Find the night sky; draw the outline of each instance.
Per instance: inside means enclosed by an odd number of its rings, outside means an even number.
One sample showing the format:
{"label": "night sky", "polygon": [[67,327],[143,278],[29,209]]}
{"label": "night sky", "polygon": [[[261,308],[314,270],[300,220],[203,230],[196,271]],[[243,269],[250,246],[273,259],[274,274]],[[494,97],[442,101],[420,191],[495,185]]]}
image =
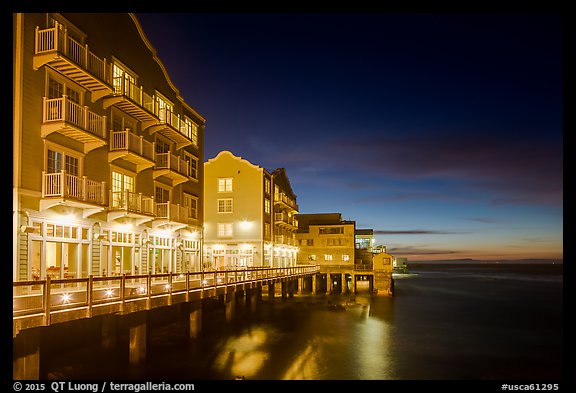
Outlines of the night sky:
{"label": "night sky", "polygon": [[136,14],[143,28],[185,101],[206,118],[205,161],[225,149],[269,170],[285,167],[302,213],[339,212],[362,228],[374,228],[376,243],[386,245],[390,254],[415,260],[470,258],[496,260],[519,258],[563,258],[563,17],[553,12],[431,13],[189,13]]}

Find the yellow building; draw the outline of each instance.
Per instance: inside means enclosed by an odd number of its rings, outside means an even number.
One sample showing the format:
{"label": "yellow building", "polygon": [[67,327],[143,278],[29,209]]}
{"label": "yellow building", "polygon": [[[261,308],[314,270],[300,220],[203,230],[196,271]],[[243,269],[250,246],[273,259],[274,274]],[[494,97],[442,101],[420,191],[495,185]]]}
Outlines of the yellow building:
{"label": "yellow building", "polygon": [[203,201],[203,152],[205,119],[185,102],[133,14],[97,14],[17,13],[13,18],[13,279],[74,278],[105,275],[192,271],[200,268]]}
{"label": "yellow building", "polygon": [[299,248],[298,259],[299,263],[304,264],[318,264],[322,267],[338,265],[348,266],[353,268],[355,263],[355,221],[343,221],[340,213],[318,213],[316,214],[300,214],[297,216],[298,222],[298,230],[296,236],[297,244]]}
{"label": "yellow building", "polygon": [[295,232],[298,226],[294,215],[298,213],[296,198],[284,169],[280,168],[271,172],[227,151],[221,151],[218,155],[204,163],[205,182],[204,187],[205,204],[204,209],[204,254],[206,267],[218,269],[257,266],[268,266],[283,267],[296,265],[297,257],[297,248],[295,244]]}

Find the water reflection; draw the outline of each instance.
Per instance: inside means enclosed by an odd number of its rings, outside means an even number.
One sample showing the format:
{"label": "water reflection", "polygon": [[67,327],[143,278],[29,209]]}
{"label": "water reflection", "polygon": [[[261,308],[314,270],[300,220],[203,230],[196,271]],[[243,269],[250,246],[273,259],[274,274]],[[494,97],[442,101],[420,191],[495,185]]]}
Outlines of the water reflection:
{"label": "water reflection", "polygon": [[389,379],[393,376],[389,349],[393,299],[388,298],[376,299],[367,295],[354,297],[333,295],[299,298],[288,304],[277,304],[270,308],[266,308],[248,325],[238,329],[235,336],[221,339],[215,347],[217,351],[213,365],[217,374],[230,378],[299,380],[340,379]]}
{"label": "water reflection", "polygon": [[231,337],[226,339],[221,347],[220,352],[214,361],[214,366],[219,373],[247,378],[253,378],[258,372],[270,355],[265,349],[269,333],[261,327],[250,328],[239,337]]}

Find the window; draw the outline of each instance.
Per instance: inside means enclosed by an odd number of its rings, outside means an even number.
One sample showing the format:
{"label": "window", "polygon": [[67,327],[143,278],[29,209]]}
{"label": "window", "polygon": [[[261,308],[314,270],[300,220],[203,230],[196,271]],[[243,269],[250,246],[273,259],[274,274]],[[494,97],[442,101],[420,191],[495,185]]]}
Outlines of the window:
{"label": "window", "polygon": [[264,209],[265,213],[270,214],[271,208],[270,199],[266,198],[265,197]]}
{"label": "window", "polygon": [[271,183],[269,178],[265,178],[265,188],[264,186],[265,193],[269,195],[271,190]]}
{"label": "window", "polygon": [[135,192],[135,177],[115,171],[112,171],[112,180],[111,184],[112,192],[112,201],[113,207],[126,207],[125,190],[129,192]]}
{"label": "window", "polygon": [[218,204],[218,213],[232,213],[233,211],[233,199],[231,198],[227,198],[225,199],[219,199],[217,200]]}
{"label": "window", "polygon": [[65,93],[69,100],[81,106],[81,100],[82,96],[79,88],[74,85],[70,82],[68,83],[57,80],[53,75],[49,75],[48,82],[48,88],[47,95],[48,99],[62,98]]}
{"label": "window", "polygon": [[218,192],[231,192],[233,191],[233,187],[232,183],[233,179],[231,178],[219,178],[218,181]]}
{"label": "window", "polygon": [[191,195],[184,193],[183,196],[184,207],[187,208],[188,212],[188,217],[191,218],[196,219],[198,218],[197,214],[198,210],[198,198],[192,195]]}
{"label": "window", "polygon": [[320,227],[319,230],[319,234],[343,234],[344,232],[344,228],[342,227]]}
{"label": "window", "polygon": [[170,192],[169,190],[161,187],[156,186],[155,189],[155,202],[158,203],[165,203],[169,202],[169,198]]}
{"label": "window", "polygon": [[232,223],[218,223],[217,226],[217,236],[220,237],[232,237],[233,235],[233,230]]}
{"label": "window", "polygon": [[317,259],[315,254],[312,254],[308,256],[308,260],[311,261],[316,261],[316,259]]}
{"label": "window", "polygon": [[198,179],[198,159],[190,154],[184,153],[184,160],[187,164],[188,168],[188,175],[194,179]]}
{"label": "window", "polygon": [[314,244],[314,239],[306,239],[307,243],[306,245],[309,246],[313,246]]}
{"label": "window", "polygon": [[156,141],[155,145],[156,147],[156,153],[169,153],[170,151],[170,144],[167,142],[161,139],[157,138]]}
{"label": "window", "polygon": [[157,115],[162,123],[170,122],[170,117],[173,110],[173,106],[171,102],[170,102],[163,96],[160,93],[156,92],[157,106]]}
{"label": "window", "polygon": [[324,257],[325,261],[332,261],[333,259],[331,254],[325,254]]}
{"label": "window", "polygon": [[328,238],[327,241],[327,246],[342,246],[346,244],[346,240],[345,239],[337,238]]}
{"label": "window", "polygon": [[80,158],[69,155],[61,151],[57,151],[52,149],[47,149],[47,163],[46,167],[48,173],[57,173],[62,171],[64,168],[69,175],[79,176],[80,172]]}
{"label": "window", "polygon": [[348,262],[350,259],[350,255],[346,254],[342,254],[342,261],[344,262]]}
{"label": "window", "polygon": [[136,84],[136,78],[131,72],[127,71],[127,67],[123,66],[117,61],[115,61],[112,66],[113,74],[113,85],[115,94],[121,94],[138,101],[141,99],[135,95],[136,91],[134,87]]}
{"label": "window", "polygon": [[198,127],[195,123],[191,122],[190,127],[191,125],[191,139],[194,145],[197,146],[198,146]]}
{"label": "window", "polygon": [[270,223],[265,222],[264,225],[264,235],[266,238],[270,238],[271,235],[270,230]]}

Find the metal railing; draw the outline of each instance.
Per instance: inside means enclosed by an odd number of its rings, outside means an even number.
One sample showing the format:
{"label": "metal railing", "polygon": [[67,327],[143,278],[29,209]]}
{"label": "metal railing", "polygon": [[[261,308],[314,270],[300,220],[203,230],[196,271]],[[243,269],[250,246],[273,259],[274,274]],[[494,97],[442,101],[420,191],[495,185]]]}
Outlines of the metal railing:
{"label": "metal railing", "polygon": [[95,308],[113,304],[118,305],[118,310],[123,311],[126,303],[146,299],[148,306],[152,298],[169,297],[180,294],[186,294],[186,302],[190,293],[209,290],[251,282],[255,282],[277,278],[290,278],[317,273],[320,269],[315,264],[289,267],[255,267],[243,269],[194,272],[138,275],[126,275],[107,277],[94,277],[66,279],[53,279],[49,277],[43,280],[13,282],[13,318],[43,315],[43,325],[50,325],[52,314],[68,311],[73,311],[81,317],[92,317]]}
{"label": "metal railing", "polygon": [[156,212],[155,217],[161,219],[166,219],[172,221],[184,223],[188,224],[195,217],[192,217],[192,210],[187,207],[176,204],[172,204],[168,202],[163,203],[156,203]]}

